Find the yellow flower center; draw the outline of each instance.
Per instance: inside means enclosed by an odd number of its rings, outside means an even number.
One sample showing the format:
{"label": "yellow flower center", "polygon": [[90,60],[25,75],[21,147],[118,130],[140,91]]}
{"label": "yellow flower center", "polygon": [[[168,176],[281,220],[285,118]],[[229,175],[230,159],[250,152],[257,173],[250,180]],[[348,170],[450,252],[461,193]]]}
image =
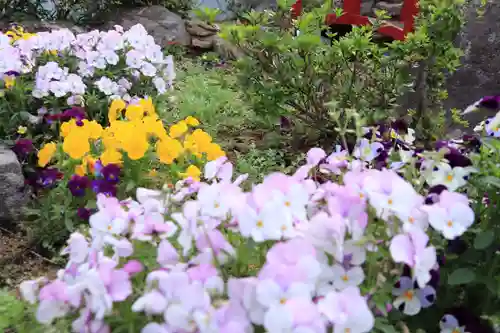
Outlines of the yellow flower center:
{"label": "yellow flower center", "polygon": [[290,207],[291,205],[292,204],[288,201],[286,201],[285,204],[285,206]]}
{"label": "yellow flower center", "polygon": [[409,223],[413,224],[415,221],[416,220],[412,217],[409,217],[408,220]]}
{"label": "yellow flower center", "polygon": [[412,300],[414,296],[414,292],[411,290],[409,290],[405,292],[404,295],[405,298],[410,301]]}
{"label": "yellow flower center", "polygon": [[451,182],[453,179],[454,178],[453,175],[449,174],[448,176],[447,174],[446,180],[449,182]]}
{"label": "yellow flower center", "polygon": [[287,301],[287,299],[285,298],[281,298],[280,300],[280,304],[284,305]]}
{"label": "yellow flower center", "polygon": [[257,221],[256,225],[258,228],[262,228],[264,225],[263,221],[262,220],[258,220],[260,221]]}
{"label": "yellow flower center", "polygon": [[344,275],[340,278],[345,282],[349,281],[349,277],[346,275]]}
{"label": "yellow flower center", "polygon": [[393,200],[392,199],[388,199],[387,203],[389,204],[387,205],[392,205],[393,204]]}
{"label": "yellow flower center", "polygon": [[448,220],[450,221],[447,221],[446,225],[449,227],[452,227],[453,225],[453,224],[452,220]]}

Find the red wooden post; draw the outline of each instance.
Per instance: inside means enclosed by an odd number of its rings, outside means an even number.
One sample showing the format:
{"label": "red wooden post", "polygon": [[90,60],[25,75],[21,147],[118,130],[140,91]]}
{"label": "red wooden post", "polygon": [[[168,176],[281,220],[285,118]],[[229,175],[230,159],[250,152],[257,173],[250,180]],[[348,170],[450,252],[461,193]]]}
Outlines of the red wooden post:
{"label": "red wooden post", "polygon": [[359,15],[361,14],[361,0],[344,0],[343,7],[343,12],[346,13],[350,14]]}
{"label": "red wooden post", "polygon": [[403,22],[404,26],[403,31],[405,36],[408,33],[412,32],[414,29],[415,17],[418,13],[418,0],[405,0],[403,4],[402,11],[401,10],[400,20]]}

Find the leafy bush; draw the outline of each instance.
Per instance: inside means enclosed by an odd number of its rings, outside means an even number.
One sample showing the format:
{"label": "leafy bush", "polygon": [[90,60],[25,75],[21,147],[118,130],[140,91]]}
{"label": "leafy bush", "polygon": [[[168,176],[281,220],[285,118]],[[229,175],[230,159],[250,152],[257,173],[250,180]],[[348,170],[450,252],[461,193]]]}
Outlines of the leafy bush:
{"label": "leafy bush", "polygon": [[[279,1],[279,11],[262,13],[252,12],[247,16],[248,25],[227,27],[223,36],[237,45],[248,55],[238,62],[240,84],[260,117],[276,119],[282,116],[294,119],[296,132],[313,142],[324,142],[354,131],[355,125],[361,123],[370,124],[397,117],[399,101],[415,88],[417,92],[418,106],[414,114],[413,123],[422,139],[430,139],[430,132],[439,137],[443,132],[443,122],[429,121],[443,114],[441,100],[446,97],[443,91],[444,71],[451,72],[458,66],[460,53],[451,43],[462,24],[461,1],[450,0],[446,1],[420,1],[421,14],[415,34],[410,34],[404,42],[396,41],[387,45],[372,44],[373,30],[366,27],[356,27],[345,37],[333,40],[331,45],[324,43],[320,35],[324,27],[324,17],[331,9],[327,5],[305,13],[295,21],[290,20],[290,1]],[[380,25],[380,19],[374,26]],[[296,36],[296,30],[301,32]]]}

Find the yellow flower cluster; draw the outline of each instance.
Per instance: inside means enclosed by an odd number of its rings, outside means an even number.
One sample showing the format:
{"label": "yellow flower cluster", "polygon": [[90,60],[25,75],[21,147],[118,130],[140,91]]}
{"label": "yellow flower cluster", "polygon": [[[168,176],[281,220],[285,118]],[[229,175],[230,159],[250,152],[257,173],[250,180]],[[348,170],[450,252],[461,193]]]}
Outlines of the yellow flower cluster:
{"label": "yellow flower cluster", "polygon": [[[128,105],[122,100],[114,100],[111,104],[108,111],[109,126],[104,128],[95,121],[84,120],[78,121],[73,119],[62,124],[60,131],[63,141],[62,150],[73,159],[83,161],[75,170],[77,174],[82,175],[95,164],[95,160],[91,151],[98,154],[98,157],[103,165],[114,164],[122,164],[124,152],[130,160],[137,160],[142,158],[150,151],[154,151],[159,161],[164,164],[172,164],[177,159],[187,153],[210,161],[226,155],[220,146],[213,142],[209,134],[200,129],[193,129],[200,124],[197,119],[191,116],[174,124],[168,129],[164,127],[155,110],[152,100],[148,98]],[[39,164],[47,165],[55,151],[55,144],[50,146],[46,145],[39,153]],[[191,164],[181,176],[199,180],[202,171],[197,167]]]}
{"label": "yellow flower cluster", "polygon": [[34,34],[25,32],[23,28],[19,26],[15,26],[17,27],[14,27],[10,30],[5,33],[5,35],[11,38],[12,43],[13,43],[18,40],[22,39],[27,40],[32,37],[36,35]]}

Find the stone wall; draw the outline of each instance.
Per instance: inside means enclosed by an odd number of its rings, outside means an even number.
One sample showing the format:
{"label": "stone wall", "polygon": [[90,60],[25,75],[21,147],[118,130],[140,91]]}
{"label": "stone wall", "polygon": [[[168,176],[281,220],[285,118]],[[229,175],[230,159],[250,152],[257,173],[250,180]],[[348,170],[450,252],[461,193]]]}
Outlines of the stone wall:
{"label": "stone wall", "polygon": [[[500,95],[500,1],[496,0],[491,0],[487,6],[483,17],[478,17],[476,10],[479,2],[469,1],[467,8],[467,17],[466,24],[459,36],[457,43],[464,51],[464,56],[462,61],[462,65],[457,72],[452,75],[448,80],[447,85],[449,96],[446,106],[449,108],[454,108],[463,109],[477,100],[486,95]],[[472,126],[485,118],[485,114],[471,114],[468,119]]]}

